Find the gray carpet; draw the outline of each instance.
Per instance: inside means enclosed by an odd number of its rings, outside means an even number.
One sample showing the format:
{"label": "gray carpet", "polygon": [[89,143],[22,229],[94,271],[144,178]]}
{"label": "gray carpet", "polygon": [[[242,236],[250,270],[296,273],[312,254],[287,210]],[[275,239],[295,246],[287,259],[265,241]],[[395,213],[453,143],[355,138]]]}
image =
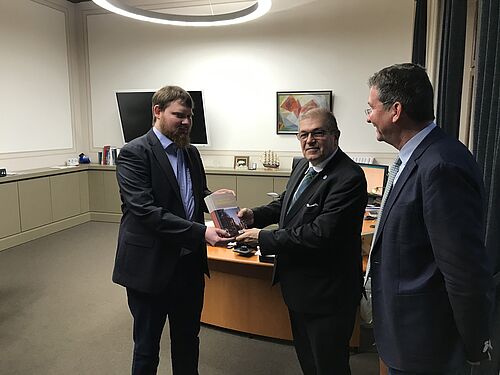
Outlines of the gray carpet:
{"label": "gray carpet", "polygon": [[[132,348],[131,321],[124,289],[110,282],[118,228],[117,224],[91,222],[0,252],[0,375],[60,375],[87,374],[100,375],[129,374]],[[201,375],[260,375],[297,375],[301,373],[292,345],[288,343],[240,334],[204,325],[200,334],[201,346],[199,370]],[[351,356],[352,374],[373,375],[378,373],[378,355],[370,350],[365,353],[356,353]],[[163,338],[159,374],[171,374],[167,325]]]}

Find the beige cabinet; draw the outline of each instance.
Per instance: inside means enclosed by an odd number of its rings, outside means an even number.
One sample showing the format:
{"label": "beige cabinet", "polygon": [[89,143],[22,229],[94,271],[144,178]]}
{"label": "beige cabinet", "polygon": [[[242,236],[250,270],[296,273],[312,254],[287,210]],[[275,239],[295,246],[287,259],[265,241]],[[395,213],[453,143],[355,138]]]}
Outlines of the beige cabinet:
{"label": "beige cabinet", "polygon": [[240,208],[246,207],[251,208],[266,204],[272,201],[272,197],[266,194],[274,191],[274,186],[273,177],[261,176],[237,176],[237,202]]}
{"label": "beige cabinet", "polygon": [[221,174],[216,174],[212,173],[207,175],[207,185],[212,192],[222,188],[231,189],[236,193],[238,206],[242,208],[246,207],[250,208],[260,206],[271,202],[273,198],[268,193],[274,192],[281,194],[285,189],[289,177],[263,176],[254,176],[235,174],[237,175]]}
{"label": "beige cabinet", "polygon": [[17,182],[0,184],[0,202],[2,202],[2,213],[0,216],[0,238],[1,238],[19,233],[21,229],[20,219],[19,202]]}
{"label": "beige cabinet", "polygon": [[80,173],[67,173],[69,174],[56,175],[50,177],[50,185],[53,221],[57,221],[78,215],[82,212],[81,208]]}
{"label": "beige cabinet", "polygon": [[48,224],[52,222],[52,205],[50,187],[50,177],[44,177],[27,180],[18,181],[21,227],[22,231],[28,230]]}
{"label": "beige cabinet", "polygon": [[115,172],[114,170],[109,171],[103,170],[91,170],[88,172],[89,202],[90,211],[96,212],[113,213],[121,213],[121,202],[119,194],[119,190]]}
{"label": "beige cabinet", "polygon": [[287,177],[274,177],[273,180],[274,185],[273,186],[273,191],[279,194],[281,194],[286,190],[286,186],[288,182],[289,178]]}
{"label": "beige cabinet", "polygon": [[78,174],[80,190],[80,205],[81,213],[85,213],[89,211],[90,210],[89,189],[89,184],[88,171],[84,171],[79,173]]}
{"label": "beige cabinet", "polygon": [[209,189],[213,192],[219,189],[228,189],[232,190],[236,192],[236,176],[226,175],[207,175],[207,185]]}

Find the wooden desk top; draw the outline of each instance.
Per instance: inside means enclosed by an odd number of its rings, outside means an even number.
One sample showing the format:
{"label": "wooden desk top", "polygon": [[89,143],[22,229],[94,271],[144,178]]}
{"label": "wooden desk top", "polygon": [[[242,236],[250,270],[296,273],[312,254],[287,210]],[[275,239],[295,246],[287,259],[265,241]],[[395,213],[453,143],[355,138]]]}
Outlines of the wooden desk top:
{"label": "wooden desk top", "polygon": [[[262,262],[259,261],[258,256],[254,255],[250,257],[241,256],[231,250],[224,247],[216,247],[207,245],[208,259],[211,260],[223,261],[233,263],[260,265],[266,267],[272,267],[273,264]],[[361,235],[364,236],[368,235],[373,234],[376,220],[363,220],[363,226]],[[366,260],[363,261],[366,263]],[[366,267],[366,264],[363,265]]]}
{"label": "wooden desk top", "polygon": [[229,249],[222,247],[214,247],[207,244],[208,259],[213,260],[224,261],[234,263],[248,264],[257,265],[261,265],[267,267],[272,267],[273,264],[262,262],[259,261],[258,256],[254,255],[250,257],[241,256],[236,253],[231,249]]}

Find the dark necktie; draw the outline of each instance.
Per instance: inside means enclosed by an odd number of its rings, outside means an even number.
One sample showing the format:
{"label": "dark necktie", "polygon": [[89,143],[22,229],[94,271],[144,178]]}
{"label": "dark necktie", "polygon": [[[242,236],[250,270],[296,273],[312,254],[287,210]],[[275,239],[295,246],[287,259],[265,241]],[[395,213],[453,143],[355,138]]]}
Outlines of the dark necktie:
{"label": "dark necktie", "polygon": [[310,184],[314,178],[318,173],[312,168],[314,167],[310,167],[302,180],[294,194],[290,206],[291,208],[298,198],[303,192]]}
{"label": "dark necktie", "polygon": [[398,174],[401,163],[401,159],[398,157],[393,163],[390,169],[388,179],[384,191],[379,211],[377,221],[372,240],[367,267],[365,274],[365,279],[364,284],[366,285],[367,280],[369,276],[369,272],[371,264],[371,256],[375,240],[383,210],[386,201],[392,189],[395,177]]}
{"label": "dark necktie", "polygon": [[173,142],[168,148],[167,146],[167,151],[176,156],[176,160],[177,166],[175,173],[184,207],[186,213],[187,219],[191,220],[193,216],[194,212],[194,198],[192,188],[192,184],[190,174],[185,162],[183,150],[178,148]]}

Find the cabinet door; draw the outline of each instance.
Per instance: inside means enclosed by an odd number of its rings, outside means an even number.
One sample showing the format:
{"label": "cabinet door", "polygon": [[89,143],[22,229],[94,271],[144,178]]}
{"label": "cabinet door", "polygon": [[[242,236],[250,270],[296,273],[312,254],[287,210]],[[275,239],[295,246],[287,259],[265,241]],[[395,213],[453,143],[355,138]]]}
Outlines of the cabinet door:
{"label": "cabinet door", "polygon": [[105,171],[100,170],[96,171],[89,171],[88,180],[89,178],[89,203],[90,211],[109,213],[121,213],[121,209],[120,207],[121,203],[119,193],[118,183],[117,183],[115,171]]}
{"label": "cabinet door", "polygon": [[237,176],[237,203],[240,208],[251,208],[270,203],[272,199],[267,193],[272,192],[274,188],[273,177],[257,176]]}
{"label": "cabinet door", "polygon": [[224,175],[207,175],[207,185],[209,189],[213,192],[219,189],[228,189],[233,190],[236,194],[236,176]]}
{"label": "cabinet door", "polygon": [[80,184],[79,173],[70,173],[68,174],[56,175],[50,177],[51,198],[52,204],[53,222],[81,214],[80,193]]}
{"label": "cabinet door", "polygon": [[2,207],[0,217],[0,238],[12,235],[20,232],[21,228],[20,221],[19,200],[18,195],[18,187],[17,182],[0,184],[0,202],[2,202]]}
{"label": "cabinet door", "polygon": [[90,211],[97,212],[104,212],[105,201],[104,190],[103,171],[97,170],[90,170],[88,174],[89,194],[89,205]]}
{"label": "cabinet door", "polygon": [[121,201],[119,193],[119,189],[115,171],[103,171],[104,175],[103,178],[105,202],[105,212],[116,213],[121,213]]}
{"label": "cabinet door", "polygon": [[81,213],[85,213],[89,211],[90,210],[89,205],[89,182],[88,171],[85,171],[78,173],[79,177],[80,191],[80,207]]}
{"label": "cabinet door", "polygon": [[285,191],[287,182],[288,182],[289,178],[287,177],[274,177],[273,181],[274,183],[274,187],[273,191],[279,194],[281,194]]}
{"label": "cabinet door", "polygon": [[20,206],[21,228],[24,231],[48,224],[52,222],[52,207],[49,177],[45,177],[28,180],[18,181]]}

